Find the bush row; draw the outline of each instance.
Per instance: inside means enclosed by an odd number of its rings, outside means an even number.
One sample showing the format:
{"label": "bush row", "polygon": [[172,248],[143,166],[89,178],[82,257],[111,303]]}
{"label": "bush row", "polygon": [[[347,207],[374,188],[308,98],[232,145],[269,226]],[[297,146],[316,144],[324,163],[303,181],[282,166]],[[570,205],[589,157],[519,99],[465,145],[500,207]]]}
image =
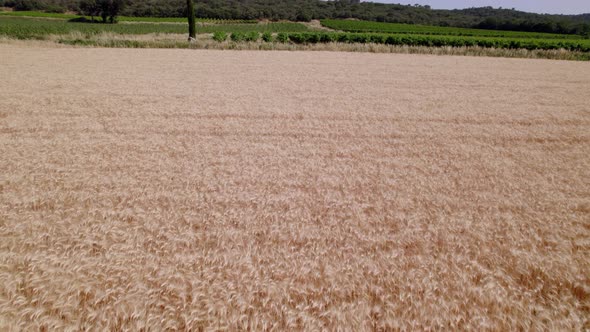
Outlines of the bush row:
{"label": "bush row", "polygon": [[[278,33],[275,37],[268,32],[263,35],[263,40],[267,42],[290,42],[296,44],[308,44],[338,42],[343,43],[359,43],[364,44],[368,43],[392,45],[439,47],[447,46],[454,47],[464,47],[477,46],[487,48],[491,48],[541,50],[564,49],[572,51],[590,52],[590,41],[581,39],[577,40],[542,39],[508,38],[473,37],[455,36],[413,35],[389,34],[351,33],[326,33],[316,32]],[[261,35],[256,32],[244,33],[231,33],[231,40],[236,42],[243,41],[258,41]],[[218,41],[223,41],[227,39],[227,35],[215,34],[214,39]]]}
{"label": "bush row", "polygon": [[566,34],[557,34],[534,32],[512,31],[477,29],[450,27],[432,26],[379,22],[352,20],[343,20],[325,19],[320,21],[323,26],[336,30],[340,30],[346,32],[363,33],[412,34],[458,36],[490,37],[503,38],[525,38],[548,39],[580,39],[580,35]]}

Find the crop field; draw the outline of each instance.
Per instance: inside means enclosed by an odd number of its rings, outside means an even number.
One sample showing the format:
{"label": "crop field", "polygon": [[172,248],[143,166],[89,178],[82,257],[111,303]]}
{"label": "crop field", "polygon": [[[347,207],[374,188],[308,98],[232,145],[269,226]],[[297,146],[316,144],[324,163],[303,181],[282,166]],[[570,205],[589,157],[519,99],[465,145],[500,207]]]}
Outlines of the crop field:
{"label": "crop field", "polygon": [[338,34],[334,37],[337,41],[340,37],[345,42],[368,42],[393,45],[446,46],[456,47],[473,46],[488,48],[542,50],[562,49],[590,53],[590,39],[577,35],[556,34],[476,29],[471,29],[403,24],[348,20],[322,20],[321,25],[336,30],[357,33],[355,34]]}
{"label": "crop field", "polygon": [[[203,43],[207,47],[235,49],[238,43],[249,42],[251,48],[280,49],[286,47],[279,45],[267,45],[280,43],[294,45],[337,44],[336,49],[347,50],[343,44],[368,45],[383,45],[386,50],[391,46],[401,46],[431,48],[458,48],[468,52],[467,48],[492,50],[478,52],[484,54],[503,54],[503,56],[513,56],[510,52],[497,52],[493,50],[517,50],[540,51],[531,56],[531,52],[525,54],[524,57],[542,57],[559,59],[590,60],[590,39],[585,39],[581,36],[501,32],[502,37],[493,37],[485,35],[487,30],[471,30],[483,32],[479,35],[437,34],[425,34],[421,32],[403,33],[401,29],[397,33],[349,32],[319,31],[316,26],[293,22],[233,23],[229,21],[220,21],[211,20],[198,24],[197,33],[201,34],[200,39],[212,39],[219,42],[231,40],[232,44],[214,45]],[[67,44],[87,46],[181,48],[200,47],[177,38],[180,34],[186,34],[187,24],[180,23],[170,24],[157,24],[159,19],[149,22],[149,18],[131,18],[144,21],[108,24],[72,22],[62,19],[52,19],[45,17],[16,17],[0,15],[0,37],[19,39],[48,39]],[[156,37],[151,40],[136,41],[135,35],[151,35]],[[332,21],[355,25],[360,23],[355,21]],[[173,34],[178,36],[169,36],[168,40],[163,40],[159,36]],[[66,15],[40,13],[38,15]],[[517,56],[522,56],[520,52],[512,52]],[[415,26],[417,30],[426,27]],[[31,15],[36,12],[25,12]],[[424,49],[417,52],[423,53]]]}
{"label": "crop field", "polygon": [[336,30],[351,32],[366,32],[385,33],[408,34],[431,35],[462,36],[487,37],[524,38],[532,39],[534,38],[545,39],[581,39],[580,35],[557,34],[515,31],[490,30],[482,29],[474,29],[451,27],[430,26],[411,24],[403,24],[353,20],[340,20],[326,19],[321,21],[321,25]]}
{"label": "crop field", "polygon": [[297,44],[322,43],[329,43],[333,42],[348,43],[399,45],[421,46],[432,47],[442,47],[446,46],[455,47],[476,47],[505,49],[552,50],[561,49],[586,53],[586,60],[590,59],[590,39],[537,39],[481,37],[455,36],[447,36],[411,34],[407,35],[399,34],[350,33],[315,32],[311,31],[309,32],[303,32],[281,33],[285,36],[283,41],[289,41]]}
{"label": "crop field", "polygon": [[[50,13],[34,11],[0,11],[0,17],[20,17],[43,18],[47,18],[67,20],[83,18],[90,20],[91,16],[85,16],[74,14]],[[187,23],[187,17],[140,17],[118,16],[117,19],[120,22],[141,22],[164,23]],[[224,24],[242,24],[249,23],[254,24],[258,22],[255,20],[243,20],[217,19],[197,18],[195,21],[203,23]],[[100,18],[94,17],[95,20],[100,20]]]}
{"label": "crop field", "polygon": [[[0,17],[0,36],[4,36],[22,39],[41,39],[49,35],[63,35],[78,32],[82,34],[93,35],[103,33],[130,34],[148,34],[155,33],[168,34],[172,33],[179,34],[187,33],[187,25],[179,24],[162,24],[144,23],[122,24],[79,23],[60,20],[39,19],[16,17]],[[213,24],[199,25],[197,29],[198,33],[231,32],[296,32],[307,31],[309,28],[302,24],[287,22],[271,22],[271,23],[249,24],[251,23],[231,24]]]}
{"label": "crop field", "polygon": [[353,53],[71,48],[67,47],[39,48],[32,40],[0,45],[0,330],[257,330],[554,330],[580,331],[590,329],[590,69],[584,62],[487,58]]}

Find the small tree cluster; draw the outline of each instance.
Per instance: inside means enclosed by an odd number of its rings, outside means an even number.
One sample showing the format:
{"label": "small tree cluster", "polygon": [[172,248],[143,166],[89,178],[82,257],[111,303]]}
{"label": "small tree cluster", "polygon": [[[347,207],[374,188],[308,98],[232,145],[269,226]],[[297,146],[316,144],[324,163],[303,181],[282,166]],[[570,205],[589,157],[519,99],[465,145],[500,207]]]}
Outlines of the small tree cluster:
{"label": "small tree cluster", "polygon": [[124,0],[82,0],[80,3],[80,10],[83,15],[91,16],[93,21],[95,16],[101,16],[103,23],[115,23],[117,17],[124,6]]}

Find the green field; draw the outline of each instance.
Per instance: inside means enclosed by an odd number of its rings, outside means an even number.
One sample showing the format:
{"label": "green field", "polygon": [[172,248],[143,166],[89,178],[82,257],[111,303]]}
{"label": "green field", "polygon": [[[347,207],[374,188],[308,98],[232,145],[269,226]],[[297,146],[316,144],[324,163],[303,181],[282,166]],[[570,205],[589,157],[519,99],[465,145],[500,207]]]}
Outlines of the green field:
{"label": "green field", "polygon": [[422,35],[416,34],[391,34],[332,32],[333,33],[325,32],[321,33],[317,32],[305,32],[303,33],[288,33],[284,34],[287,40],[297,44],[337,42],[346,43],[359,43],[364,44],[368,43],[392,45],[403,45],[416,46],[439,47],[447,46],[452,47],[472,47],[474,46],[486,48],[516,49],[539,50],[550,50],[563,49],[571,51],[586,52],[590,52],[590,39],[564,39],[520,38],[503,38],[479,36],[480,37],[466,36]]}
{"label": "green field", "polygon": [[336,20],[326,19],[321,21],[322,25],[331,29],[349,32],[366,32],[396,34],[442,35],[453,36],[488,37],[520,38],[535,39],[581,39],[579,35],[554,34],[530,32],[510,31],[458,28],[452,27],[429,26],[391,23],[351,20]]}
{"label": "green field", "polygon": [[[323,20],[322,25],[346,31],[336,32],[316,31],[301,23],[289,22],[254,23],[230,23],[226,21],[204,23],[198,24],[197,32],[202,34],[207,33],[214,33],[214,40],[221,41],[230,40],[234,42],[256,41],[303,44],[331,43],[400,45],[434,47],[474,47],[503,49],[556,50],[560,49],[577,52],[583,52],[583,58],[590,53],[590,39],[584,39],[580,36],[521,32],[451,28],[345,20]],[[83,34],[86,39],[104,32],[127,35],[154,34],[187,34],[187,23],[171,24],[155,24],[159,18],[129,18],[136,22],[112,24],[74,22],[67,20],[78,16],[74,15],[42,13],[28,12],[12,12],[23,16],[17,17],[0,13],[0,36],[21,39],[45,39],[50,35],[66,35],[77,32]],[[84,39],[77,38],[77,43],[85,43]],[[29,17],[35,14],[46,16]],[[163,20],[181,20],[168,18]],[[367,31],[361,33],[351,31]]]}
{"label": "green field", "polygon": [[[60,19],[64,20],[77,19],[83,17],[89,20],[92,19],[88,16],[85,16],[73,14],[49,13],[33,11],[0,11],[0,17],[4,16],[13,17],[22,17],[45,18]],[[187,19],[183,17],[138,17],[118,16],[117,20],[121,22],[139,22],[162,23],[186,23]],[[215,19],[197,18],[197,22],[219,24],[254,24],[259,23],[255,20],[225,20]],[[99,19],[97,16],[95,19]]]}
{"label": "green field", "polygon": [[[144,23],[122,24],[79,23],[62,20],[34,19],[35,18],[14,17],[0,17],[0,35],[21,39],[42,39],[49,35],[63,35],[75,32],[79,32],[83,34],[92,35],[107,32],[122,34],[176,33],[182,34],[187,32],[187,24],[158,24]],[[277,23],[243,24],[216,24],[200,25],[197,29],[197,33],[232,32],[299,32],[308,31],[308,28],[303,24],[287,22],[281,22]]]}

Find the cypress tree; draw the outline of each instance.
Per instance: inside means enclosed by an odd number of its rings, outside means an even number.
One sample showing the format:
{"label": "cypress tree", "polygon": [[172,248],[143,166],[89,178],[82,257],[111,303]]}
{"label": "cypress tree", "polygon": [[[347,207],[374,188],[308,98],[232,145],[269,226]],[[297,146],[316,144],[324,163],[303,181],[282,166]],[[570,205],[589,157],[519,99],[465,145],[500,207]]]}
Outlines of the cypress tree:
{"label": "cypress tree", "polygon": [[187,0],[187,10],[189,29],[189,41],[194,40],[196,37],[195,13],[194,8],[194,4],[193,0]]}

